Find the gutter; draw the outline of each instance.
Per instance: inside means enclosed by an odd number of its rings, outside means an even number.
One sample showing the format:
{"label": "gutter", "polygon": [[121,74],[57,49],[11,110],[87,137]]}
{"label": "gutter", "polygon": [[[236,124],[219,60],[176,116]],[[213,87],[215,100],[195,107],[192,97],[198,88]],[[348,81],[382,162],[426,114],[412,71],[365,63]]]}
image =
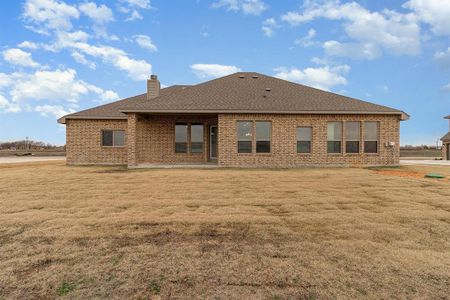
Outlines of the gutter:
{"label": "gutter", "polygon": [[135,110],[132,109],[128,110],[121,110],[122,113],[151,113],[172,114],[176,113],[181,114],[215,114],[219,113],[228,114],[240,114],[238,113],[247,114],[348,114],[355,115],[353,114],[370,115],[398,115],[401,117],[401,121],[409,120],[410,116],[406,113],[402,111],[392,112],[382,112],[360,111],[264,111],[242,110]]}
{"label": "gutter", "polygon": [[[399,115],[401,121],[409,120],[410,116],[403,111],[393,112],[381,112],[359,111],[263,111],[241,110],[134,110],[121,110],[122,113],[143,113],[166,114],[238,114],[313,114],[317,115],[322,114],[334,114],[365,115]],[[127,120],[127,117],[86,116],[72,116],[68,115],[61,118],[56,121],[61,124],[66,124],[66,119],[103,120]]]}
{"label": "gutter", "polygon": [[57,120],[57,123],[62,124],[66,124],[66,119],[72,119],[91,120],[127,120],[127,117],[115,117],[97,116],[72,116],[68,115],[68,116],[61,117],[61,118]]}

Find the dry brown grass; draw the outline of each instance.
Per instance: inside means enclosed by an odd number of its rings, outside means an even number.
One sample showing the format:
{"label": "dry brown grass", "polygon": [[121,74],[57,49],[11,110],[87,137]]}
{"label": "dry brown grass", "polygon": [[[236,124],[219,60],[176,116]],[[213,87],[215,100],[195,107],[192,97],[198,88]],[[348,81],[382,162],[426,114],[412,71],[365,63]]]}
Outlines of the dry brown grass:
{"label": "dry brown grass", "polygon": [[[143,170],[131,171],[108,167],[68,167],[58,162],[0,166],[0,299],[52,298],[62,295],[72,298],[260,298],[264,299],[359,298],[448,298],[450,283],[450,181],[401,176],[364,169],[237,170]],[[449,167],[409,167],[398,169],[402,172],[438,172],[450,175]]]}

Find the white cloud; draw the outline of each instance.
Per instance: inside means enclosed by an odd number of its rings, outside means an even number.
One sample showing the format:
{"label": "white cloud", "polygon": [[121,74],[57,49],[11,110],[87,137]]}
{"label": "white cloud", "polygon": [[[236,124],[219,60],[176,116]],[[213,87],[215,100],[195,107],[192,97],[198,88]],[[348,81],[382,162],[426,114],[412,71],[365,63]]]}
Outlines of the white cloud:
{"label": "white cloud", "polygon": [[296,82],[324,90],[329,90],[336,86],[341,85],[347,85],[347,80],[344,76],[350,69],[349,65],[339,65],[332,67],[326,66],[314,68],[307,68],[303,70],[295,68],[294,67],[289,69],[284,67],[280,67],[273,70],[277,73],[274,76],[282,79]]}
{"label": "white cloud", "polygon": [[446,49],[448,50],[440,51],[436,52],[434,55],[434,60],[441,66],[445,68],[450,68],[450,47]]}
{"label": "white cloud", "polygon": [[34,111],[38,112],[43,116],[47,117],[52,116],[59,118],[65,115],[75,112],[75,110],[71,109],[67,110],[62,107],[64,106],[58,105],[39,105],[34,108]]}
{"label": "white cloud", "polygon": [[275,29],[279,27],[279,26],[274,18],[269,18],[264,21],[261,28],[265,36],[266,35],[268,37],[273,37],[275,33]]}
{"label": "white cloud", "polygon": [[112,10],[105,5],[103,4],[99,6],[96,5],[96,3],[91,2],[87,2],[80,5],[79,8],[80,11],[91,19],[95,23],[100,24],[104,24],[113,21],[114,19]]}
{"label": "white cloud", "polygon": [[[44,27],[49,35],[51,34],[55,37],[55,41],[50,44],[40,44],[39,46],[48,51],[58,52],[64,49],[77,54],[73,54],[74,58],[80,63],[84,63],[88,62],[86,56],[89,56],[100,59],[105,63],[110,64],[121,71],[124,71],[128,76],[134,80],[146,80],[149,74],[151,74],[152,65],[144,60],[139,60],[131,58],[128,53],[118,48],[102,45],[93,45],[87,42],[91,36],[82,30],[71,31],[72,25],[70,19],[79,17],[79,12],[77,8],[55,0],[28,0],[24,6],[24,11],[23,16],[26,21],[35,23]],[[118,37],[108,35],[103,23],[112,20],[112,14],[109,13],[109,8],[103,5],[98,6],[90,2],[80,5],[80,10],[96,20],[93,29],[96,36],[100,36],[108,40],[114,40]],[[128,0],[122,2],[134,7],[145,8],[151,8],[150,1],[138,0]],[[91,69],[94,65],[89,62]]]}
{"label": "white cloud", "polygon": [[104,102],[110,102],[118,100],[119,98],[118,94],[115,92],[110,90],[106,90],[101,92],[101,100]]}
{"label": "white cloud", "polygon": [[88,60],[86,58],[84,55],[78,52],[72,52],[71,55],[74,59],[75,61],[79,63],[87,66],[91,69],[95,70],[96,69],[96,65],[95,63]]}
{"label": "white cloud", "polygon": [[220,0],[213,3],[212,6],[214,8],[224,8],[229,11],[241,11],[245,14],[255,15],[259,15],[263,12],[268,8],[264,2],[260,0]]}
{"label": "white cloud", "polygon": [[13,48],[3,51],[3,56],[4,60],[11,64],[26,67],[31,67],[35,68],[41,66],[36,62],[32,59],[31,54],[20,49],[16,48]]}
{"label": "white cloud", "polygon": [[315,29],[311,28],[312,29],[309,29],[307,34],[305,37],[298,39],[296,39],[294,43],[297,45],[300,45],[304,47],[308,47],[312,46],[316,44],[317,43],[313,40],[317,33]]}
{"label": "white cloud", "polygon": [[127,14],[131,12],[131,13],[128,18],[125,19],[126,22],[137,20],[142,20],[143,18],[141,14],[140,14],[138,10],[141,9],[151,9],[153,8],[150,1],[148,0],[122,0],[119,2],[123,3],[124,6],[119,6],[119,12]]}
{"label": "white cloud", "polygon": [[96,37],[98,37],[102,38],[106,40],[114,41],[118,41],[119,39],[116,35],[112,34],[113,35],[108,34],[108,33],[105,26],[101,25],[97,25],[95,23],[92,27],[93,32],[94,32]]}
{"label": "white cloud", "polygon": [[143,35],[135,35],[134,37],[137,44],[142,48],[149,50],[150,52],[154,52],[157,51],[157,47],[156,46],[153,42],[149,36]]}
{"label": "white cloud", "polygon": [[105,63],[111,64],[118,69],[126,72],[128,76],[134,80],[146,80],[149,74],[151,74],[152,65],[144,60],[138,60],[130,58],[126,52],[120,49],[114,47],[102,45],[96,46],[87,43],[89,36],[88,34],[82,31],[78,31],[74,32],[60,32],[56,33],[57,41],[53,44],[46,46],[47,50],[54,51],[59,51],[62,49],[67,49],[73,52],[101,59]]}
{"label": "white cloud", "polygon": [[4,73],[0,73],[0,91],[3,88],[10,86],[13,83],[12,80],[9,75]]}
{"label": "white cloud", "polygon": [[323,43],[323,47],[328,55],[344,57],[350,57],[360,59],[364,59],[371,60],[376,58],[381,55],[381,51],[379,47],[372,43],[341,43],[337,41],[328,41]]}
{"label": "white cloud", "polygon": [[[27,0],[24,6],[23,18],[27,21],[40,25],[44,26],[46,28],[50,29],[67,30],[72,28],[71,19],[75,19],[79,18],[79,12],[76,7],[69,5],[64,2],[60,2],[55,0]],[[42,32],[46,32],[43,30],[38,28]]]}
{"label": "white cloud", "polygon": [[144,9],[148,9],[152,8],[150,0],[121,0],[121,2],[125,3],[132,7],[136,7]]}
{"label": "white cloud", "polygon": [[448,84],[443,87],[442,86],[442,91],[446,92],[450,92],[450,83]]}
{"label": "white cloud", "polygon": [[406,8],[412,9],[422,22],[429,24],[433,33],[437,35],[450,35],[450,2],[443,0],[411,0],[402,5]]}
{"label": "white cloud", "polygon": [[0,112],[17,112],[21,111],[21,109],[17,104],[13,104],[8,101],[4,96],[0,94]]}
{"label": "white cloud", "polygon": [[[421,52],[420,35],[420,28],[417,18],[414,13],[403,14],[390,10],[385,9],[381,12],[372,12],[355,2],[349,2],[341,4],[339,0],[329,0],[322,2],[306,1],[301,13],[295,12],[290,12],[282,16],[282,20],[294,26],[309,22],[319,18],[334,20],[344,21],[343,28],[347,35],[356,42],[342,44],[338,45],[345,45],[346,50],[351,50],[348,56],[352,57],[354,52],[358,51],[358,49],[372,48],[373,49],[369,54],[386,52],[398,55],[416,55]],[[342,55],[346,53],[339,51],[335,51]],[[369,60],[374,57],[368,56]]]}
{"label": "white cloud", "polygon": [[244,14],[259,15],[267,9],[267,5],[262,1],[258,0],[247,0],[242,3],[242,9],[244,13]]}
{"label": "white cloud", "polygon": [[231,66],[215,64],[194,64],[190,66],[191,70],[200,78],[215,78],[224,76],[241,71],[241,69],[235,66]]}
{"label": "white cloud", "polygon": [[102,59],[105,62],[111,64],[120,70],[125,71],[129,77],[135,80],[146,80],[148,76],[151,73],[152,65],[143,60],[137,60],[129,58],[127,54],[123,50],[108,46],[94,46],[86,43],[78,42],[70,45],[70,48],[75,49],[87,55]]}
{"label": "white cloud", "polygon": [[139,11],[133,10],[130,16],[124,20],[127,22],[128,22],[136,20],[141,20],[143,19],[142,15],[138,12]]}
{"label": "white cloud", "polygon": [[379,87],[384,93],[389,93],[390,90],[389,86],[387,86],[386,84]]}
{"label": "white cloud", "polygon": [[79,9],[82,13],[90,18],[94,23],[92,27],[93,32],[94,32],[96,37],[100,37],[109,40],[118,40],[117,36],[108,34],[106,28],[106,24],[109,22],[114,21],[112,10],[103,4],[99,6],[95,3],[91,2],[87,2],[80,5]]}
{"label": "white cloud", "polygon": [[0,86],[0,92],[2,96],[0,106],[4,111],[11,112],[23,110],[32,111],[37,111],[43,114],[57,114],[56,112],[68,111],[65,106],[73,108],[83,96],[92,95],[97,95],[89,98],[97,97],[99,102],[118,100],[118,95],[114,92],[110,90],[104,90],[94,85],[88,83],[82,80],[76,79],[76,71],[72,69],[62,70],[57,69],[53,71],[37,71],[30,74],[22,72],[17,72],[10,74],[6,74],[0,73],[0,77],[7,78],[9,84]]}
{"label": "white cloud", "polygon": [[18,44],[18,47],[28,49],[35,50],[39,48],[39,47],[36,43],[28,41],[23,41],[22,43]]}

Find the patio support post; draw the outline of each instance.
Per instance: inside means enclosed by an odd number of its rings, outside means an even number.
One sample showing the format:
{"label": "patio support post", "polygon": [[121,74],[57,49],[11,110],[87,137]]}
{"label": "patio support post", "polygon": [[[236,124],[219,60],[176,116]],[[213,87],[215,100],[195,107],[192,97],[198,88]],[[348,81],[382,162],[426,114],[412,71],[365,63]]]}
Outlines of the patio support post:
{"label": "patio support post", "polygon": [[130,167],[137,166],[138,162],[137,157],[137,127],[138,117],[136,113],[128,113],[127,116],[128,123],[127,128],[127,150],[128,166]]}

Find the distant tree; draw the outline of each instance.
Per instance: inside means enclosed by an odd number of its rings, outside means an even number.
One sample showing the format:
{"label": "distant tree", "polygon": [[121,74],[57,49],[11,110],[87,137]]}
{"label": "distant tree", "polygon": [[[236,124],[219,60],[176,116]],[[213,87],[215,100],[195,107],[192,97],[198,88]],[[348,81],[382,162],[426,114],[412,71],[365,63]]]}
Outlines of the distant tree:
{"label": "distant tree", "polygon": [[0,142],[0,150],[25,150],[34,151],[38,150],[43,151],[41,150],[65,151],[65,146],[57,146],[50,143],[46,143],[41,141],[25,140],[21,140],[17,141],[5,142]]}

